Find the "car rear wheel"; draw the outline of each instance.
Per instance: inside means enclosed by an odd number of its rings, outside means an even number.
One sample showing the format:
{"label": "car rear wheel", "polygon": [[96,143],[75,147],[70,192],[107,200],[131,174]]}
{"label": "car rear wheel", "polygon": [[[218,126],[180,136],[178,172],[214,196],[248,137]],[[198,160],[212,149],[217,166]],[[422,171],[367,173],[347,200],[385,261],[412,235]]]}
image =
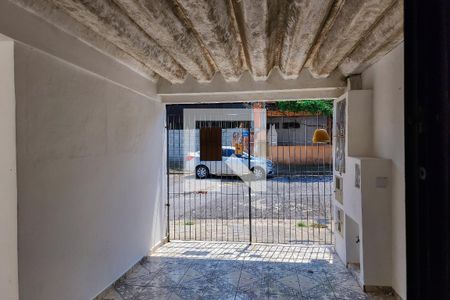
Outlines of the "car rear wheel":
{"label": "car rear wheel", "polygon": [[209,175],[209,170],[206,166],[202,165],[196,167],[196,178],[201,179],[207,178]]}

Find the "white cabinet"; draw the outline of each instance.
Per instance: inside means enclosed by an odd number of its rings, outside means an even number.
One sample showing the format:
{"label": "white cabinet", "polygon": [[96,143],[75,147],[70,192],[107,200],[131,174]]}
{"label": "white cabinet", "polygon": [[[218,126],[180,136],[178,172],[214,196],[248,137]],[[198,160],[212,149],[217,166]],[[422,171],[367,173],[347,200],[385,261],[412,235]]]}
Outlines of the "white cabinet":
{"label": "white cabinet", "polygon": [[[345,167],[343,172],[334,169],[335,187],[335,197],[334,202],[336,226],[341,226],[341,234],[335,229],[336,251],[345,264],[352,266],[357,272],[360,283],[363,287],[374,286],[391,286],[391,212],[390,208],[391,186],[391,164],[390,160],[372,157],[372,130],[371,91],[362,90],[349,92],[336,101],[345,101],[345,120],[344,155]],[[334,147],[336,139],[341,138],[335,131],[334,136]],[[336,218],[340,216],[340,221]]]}

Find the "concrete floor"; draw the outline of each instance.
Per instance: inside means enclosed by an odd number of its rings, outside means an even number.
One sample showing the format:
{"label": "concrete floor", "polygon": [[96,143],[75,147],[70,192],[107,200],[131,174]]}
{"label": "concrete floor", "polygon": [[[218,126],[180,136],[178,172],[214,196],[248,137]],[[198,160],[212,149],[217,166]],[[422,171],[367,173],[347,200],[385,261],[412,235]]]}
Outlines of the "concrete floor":
{"label": "concrete floor", "polygon": [[167,244],[157,250],[154,254],[143,259],[121,278],[112,287],[97,298],[102,300],[175,299],[371,299],[372,297],[364,293],[334,252],[332,247],[326,246],[281,245],[271,244],[253,244],[222,242],[175,241]]}

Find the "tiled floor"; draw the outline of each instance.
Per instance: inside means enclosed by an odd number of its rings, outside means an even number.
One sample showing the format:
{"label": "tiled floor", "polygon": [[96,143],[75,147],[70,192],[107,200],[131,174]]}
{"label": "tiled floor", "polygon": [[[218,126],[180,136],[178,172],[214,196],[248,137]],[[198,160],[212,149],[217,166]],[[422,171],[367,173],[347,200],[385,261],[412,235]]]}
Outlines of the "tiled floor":
{"label": "tiled floor", "polygon": [[214,242],[184,242],[174,241],[163,246],[154,254],[144,259],[125,275],[115,283],[114,287],[105,293],[99,299],[129,300],[152,299],[370,299],[368,295],[363,293],[357,283],[338,258],[331,247],[323,246],[302,246],[257,244],[249,245],[242,243]]}

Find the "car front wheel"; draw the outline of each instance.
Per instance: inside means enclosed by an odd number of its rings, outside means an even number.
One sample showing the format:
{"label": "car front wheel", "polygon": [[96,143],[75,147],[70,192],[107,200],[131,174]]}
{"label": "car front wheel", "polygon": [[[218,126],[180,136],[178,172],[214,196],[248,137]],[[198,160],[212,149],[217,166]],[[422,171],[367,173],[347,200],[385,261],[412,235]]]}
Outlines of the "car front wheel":
{"label": "car front wheel", "polygon": [[263,168],[259,167],[255,167],[252,171],[253,171],[253,173],[257,180],[260,180],[264,178],[265,176],[265,172]]}
{"label": "car front wheel", "polygon": [[207,178],[209,175],[209,170],[206,166],[202,165],[196,167],[196,178],[203,179]]}

